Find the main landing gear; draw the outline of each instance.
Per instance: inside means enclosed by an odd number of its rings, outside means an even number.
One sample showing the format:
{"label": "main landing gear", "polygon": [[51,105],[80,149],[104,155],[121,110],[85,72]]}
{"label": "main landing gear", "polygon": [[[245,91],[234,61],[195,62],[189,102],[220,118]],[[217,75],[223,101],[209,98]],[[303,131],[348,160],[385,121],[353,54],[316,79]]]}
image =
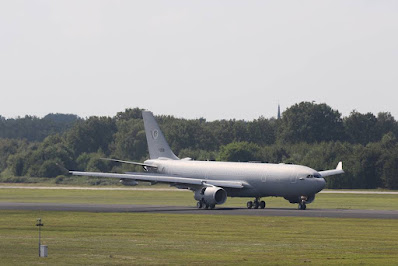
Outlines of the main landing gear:
{"label": "main landing gear", "polygon": [[249,201],[247,203],[247,208],[250,209],[252,208],[257,209],[260,207],[262,209],[264,209],[266,205],[265,201],[260,201],[259,202],[260,198],[257,198],[253,201],[255,202]]}
{"label": "main landing gear", "polygon": [[204,202],[200,201],[198,201],[197,204],[197,208],[200,209],[213,209],[215,208],[215,204],[205,204]]}

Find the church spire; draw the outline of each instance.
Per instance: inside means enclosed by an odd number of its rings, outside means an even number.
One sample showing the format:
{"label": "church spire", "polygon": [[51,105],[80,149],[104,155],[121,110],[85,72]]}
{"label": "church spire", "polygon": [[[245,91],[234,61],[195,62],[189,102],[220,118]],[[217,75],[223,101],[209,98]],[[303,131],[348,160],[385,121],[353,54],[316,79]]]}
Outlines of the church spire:
{"label": "church spire", "polygon": [[281,119],[280,106],[278,103],[278,110],[277,119]]}

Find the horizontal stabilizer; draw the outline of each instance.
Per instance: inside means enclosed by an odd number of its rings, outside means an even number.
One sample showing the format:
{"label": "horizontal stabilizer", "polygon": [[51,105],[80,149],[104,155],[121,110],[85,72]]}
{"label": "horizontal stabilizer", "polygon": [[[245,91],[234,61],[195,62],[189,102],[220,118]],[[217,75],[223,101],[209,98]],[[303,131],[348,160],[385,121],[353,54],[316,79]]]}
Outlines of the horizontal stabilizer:
{"label": "horizontal stabilizer", "polygon": [[125,161],[116,159],[106,158],[101,158],[99,159],[105,160],[117,162],[131,164],[141,166],[149,167],[153,168],[157,168],[157,166],[149,164],[141,163],[130,161]]}

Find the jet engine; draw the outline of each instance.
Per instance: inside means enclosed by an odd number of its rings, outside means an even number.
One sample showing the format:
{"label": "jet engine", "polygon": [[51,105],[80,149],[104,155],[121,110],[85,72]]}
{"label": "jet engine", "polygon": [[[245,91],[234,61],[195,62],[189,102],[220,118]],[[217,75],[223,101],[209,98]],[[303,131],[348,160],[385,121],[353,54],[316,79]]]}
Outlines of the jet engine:
{"label": "jet engine", "polygon": [[120,181],[119,182],[126,186],[134,186],[138,185],[138,182],[136,180],[130,179],[120,179]]}
{"label": "jet engine", "polygon": [[213,186],[211,187],[205,187],[201,189],[195,191],[194,198],[198,201],[203,202],[208,205],[222,204],[226,201],[227,197],[227,193],[226,192],[223,188]]}

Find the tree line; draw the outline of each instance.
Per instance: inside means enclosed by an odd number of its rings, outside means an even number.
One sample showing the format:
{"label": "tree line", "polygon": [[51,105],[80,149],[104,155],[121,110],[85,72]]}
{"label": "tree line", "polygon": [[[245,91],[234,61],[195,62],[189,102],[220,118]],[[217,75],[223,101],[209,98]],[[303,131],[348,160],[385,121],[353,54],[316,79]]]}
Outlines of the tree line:
{"label": "tree line", "polygon": [[[339,161],[343,161],[346,174],[328,178],[328,188],[379,188],[398,189],[398,145],[396,137],[398,133],[398,123],[390,113],[382,112],[376,115],[369,113],[364,114],[354,111],[346,118],[326,104],[319,104],[312,102],[302,102],[285,109],[281,119],[259,117],[253,121],[235,120],[219,120],[210,122],[203,119],[185,119],[161,115],[156,117],[173,151],[181,158],[190,157],[197,160],[255,161],[302,164],[318,170],[330,169],[335,167]],[[64,120],[57,129],[39,126],[40,119],[31,118],[24,134],[22,125],[28,118],[15,119],[12,123],[19,125],[18,134],[8,136],[1,130],[8,121],[2,117],[0,127],[0,171],[3,178],[12,177],[61,177],[66,174],[66,169],[90,171],[115,171],[119,172],[139,170],[130,165],[123,165],[99,159],[107,157],[136,161],[144,161],[148,155],[145,133],[140,109],[134,108],[117,113],[114,117],[99,117],[95,116],[84,119],[76,117]]]}
{"label": "tree line", "polygon": [[46,137],[52,134],[59,133],[63,132],[72,127],[75,122],[80,119],[77,115],[67,114],[53,114],[51,113],[42,118],[39,118],[35,116],[26,116],[22,118],[21,117],[14,119],[15,118],[7,119],[0,115],[0,138],[21,139],[25,139],[29,141],[42,141]]}

